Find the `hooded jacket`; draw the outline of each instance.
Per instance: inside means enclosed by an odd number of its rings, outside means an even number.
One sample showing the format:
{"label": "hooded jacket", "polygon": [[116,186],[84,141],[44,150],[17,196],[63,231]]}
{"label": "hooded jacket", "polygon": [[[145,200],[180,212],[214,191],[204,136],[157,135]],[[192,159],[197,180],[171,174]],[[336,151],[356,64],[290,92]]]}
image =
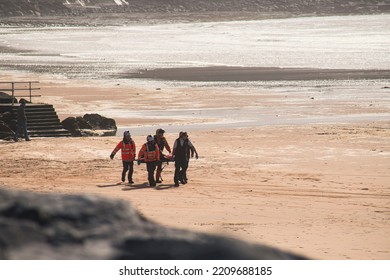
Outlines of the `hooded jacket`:
{"label": "hooded jacket", "polygon": [[123,161],[133,161],[135,160],[136,148],[135,142],[131,139],[128,142],[124,140],[120,141],[113,151],[112,153],[116,154],[120,149],[121,151],[121,156]]}

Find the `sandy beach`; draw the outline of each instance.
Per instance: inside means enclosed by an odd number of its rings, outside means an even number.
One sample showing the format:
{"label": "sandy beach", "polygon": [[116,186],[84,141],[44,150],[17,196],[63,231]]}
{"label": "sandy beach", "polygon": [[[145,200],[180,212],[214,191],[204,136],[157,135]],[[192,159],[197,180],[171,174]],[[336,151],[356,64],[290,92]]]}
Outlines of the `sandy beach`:
{"label": "sandy beach", "polygon": [[[316,259],[390,259],[389,187],[390,124],[387,120],[357,121],[327,121],[321,124],[299,123],[230,128],[221,127],[187,130],[200,155],[199,160],[190,160],[189,183],[178,188],[173,187],[173,164],[167,165],[163,173],[164,182],[154,189],[148,187],[145,166],[135,166],[134,186],[120,184],[121,161],[117,156],[112,162],[108,156],[121,137],[56,138],[35,138],[30,142],[0,142],[1,163],[0,176],[0,186],[9,188],[36,192],[95,195],[126,200],[142,212],[144,216],[164,225],[198,231],[225,235],[274,246]],[[226,89],[182,89],[131,88],[116,86],[99,86],[66,84],[47,80],[40,83],[42,98],[55,105],[61,119],[69,115],[95,110],[97,104],[109,94],[112,100],[123,100],[112,105],[118,109],[120,103],[125,110],[130,102],[137,113],[146,114],[147,108],[160,106],[175,107],[182,103],[184,111],[195,99],[198,110],[234,106],[238,110],[253,104],[260,96],[241,93],[240,98]],[[307,113],[304,108],[310,104],[312,112],[319,110],[335,116],[351,112],[359,114],[381,114],[389,108],[388,100],[379,98],[366,105],[367,100],[357,99],[344,103],[337,100],[337,107],[331,99],[316,104],[307,96],[294,96],[294,103],[271,91],[262,93],[261,102],[274,112],[287,112],[293,108],[303,116]],[[177,137],[176,129],[186,129],[193,122],[198,122],[198,116],[179,119],[117,118],[119,127],[145,126],[151,134],[156,127],[163,126],[167,131],[166,136],[171,145]],[[138,148],[145,142],[145,136],[141,130],[133,134]],[[377,90],[386,96],[388,90],[382,88]],[[156,99],[162,90],[165,98]]]}

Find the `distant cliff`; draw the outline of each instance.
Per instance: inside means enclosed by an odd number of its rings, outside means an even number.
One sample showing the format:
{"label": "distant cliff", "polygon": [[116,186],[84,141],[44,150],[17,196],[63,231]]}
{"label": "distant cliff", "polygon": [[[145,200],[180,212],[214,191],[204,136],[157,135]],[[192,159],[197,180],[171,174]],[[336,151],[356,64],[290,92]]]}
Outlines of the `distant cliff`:
{"label": "distant cliff", "polygon": [[43,16],[66,15],[77,15],[91,13],[156,13],[205,12],[260,12],[264,13],[277,12],[288,12],[298,14],[314,13],[319,14],[358,14],[381,13],[390,13],[390,0],[285,0],[0,0],[0,17],[19,16]]}

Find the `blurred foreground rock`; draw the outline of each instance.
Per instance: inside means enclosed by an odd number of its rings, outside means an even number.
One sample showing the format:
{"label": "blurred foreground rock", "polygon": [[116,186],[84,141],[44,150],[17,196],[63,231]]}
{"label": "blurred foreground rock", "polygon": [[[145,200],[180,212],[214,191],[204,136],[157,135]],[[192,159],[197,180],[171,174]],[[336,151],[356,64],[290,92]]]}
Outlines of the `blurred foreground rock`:
{"label": "blurred foreground rock", "polygon": [[41,194],[25,192],[17,192],[0,188],[0,259],[139,259],[143,260],[154,259],[268,259],[272,260],[287,259],[302,259],[302,257],[265,246],[243,242],[238,240],[182,230],[167,228],[149,221],[124,201],[110,200],[95,196]]}

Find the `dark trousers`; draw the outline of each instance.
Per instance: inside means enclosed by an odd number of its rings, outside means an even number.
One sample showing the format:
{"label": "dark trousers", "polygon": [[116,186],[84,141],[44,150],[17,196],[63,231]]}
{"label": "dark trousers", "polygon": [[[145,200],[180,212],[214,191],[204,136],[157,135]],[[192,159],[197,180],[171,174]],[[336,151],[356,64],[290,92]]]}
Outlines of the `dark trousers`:
{"label": "dark trousers", "polygon": [[184,158],[185,159],[176,159],[175,162],[175,169],[174,178],[174,182],[176,185],[180,181],[186,180],[187,178],[186,172],[188,168],[188,160]]}
{"label": "dark trousers", "polygon": [[19,137],[20,132],[22,132],[24,134],[25,140],[29,140],[29,137],[27,129],[27,121],[22,121],[18,120],[17,125],[15,136],[14,137],[16,141]]}
{"label": "dark trousers", "polygon": [[156,181],[160,181],[162,170],[162,163],[163,162],[159,161],[156,166],[157,167],[156,176]]}
{"label": "dark trousers", "polygon": [[156,186],[156,181],[154,177],[154,173],[156,169],[157,163],[156,161],[152,162],[146,162],[146,163],[147,168],[148,176],[149,185],[153,187]]}
{"label": "dark trousers", "polygon": [[128,171],[129,171],[128,176],[128,180],[129,182],[132,181],[133,172],[134,162],[132,161],[122,161],[123,165],[122,177],[122,181],[125,181],[126,173]]}

